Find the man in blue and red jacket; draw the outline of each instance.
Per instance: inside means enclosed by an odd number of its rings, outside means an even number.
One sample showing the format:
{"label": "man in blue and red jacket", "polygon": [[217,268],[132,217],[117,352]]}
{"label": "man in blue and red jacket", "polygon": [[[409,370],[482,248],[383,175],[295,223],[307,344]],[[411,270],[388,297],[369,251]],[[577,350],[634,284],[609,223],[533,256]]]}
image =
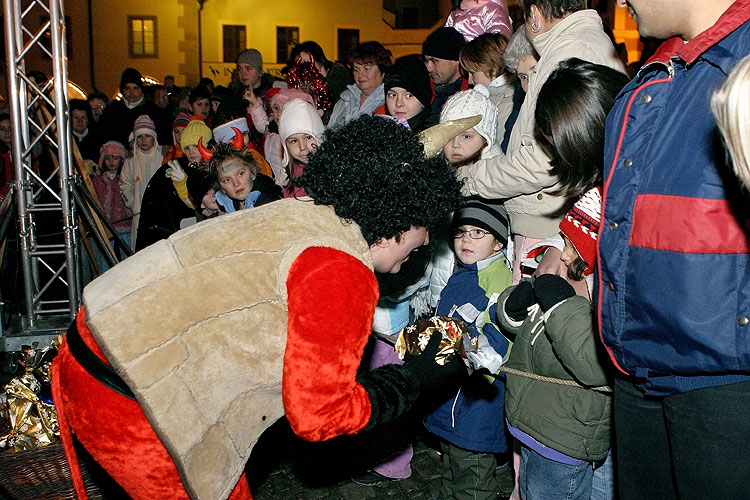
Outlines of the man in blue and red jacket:
{"label": "man in blue and red jacket", "polygon": [[750,487],[750,341],[750,196],[742,191],[727,162],[709,106],[710,96],[737,61],[750,52],[750,0],[617,0],[618,5],[629,7],[642,36],[668,39],[621,93],[607,121],[603,213],[599,245],[598,302],[600,334],[618,371],[614,399],[619,492],[623,500],[650,498],[746,498]]}

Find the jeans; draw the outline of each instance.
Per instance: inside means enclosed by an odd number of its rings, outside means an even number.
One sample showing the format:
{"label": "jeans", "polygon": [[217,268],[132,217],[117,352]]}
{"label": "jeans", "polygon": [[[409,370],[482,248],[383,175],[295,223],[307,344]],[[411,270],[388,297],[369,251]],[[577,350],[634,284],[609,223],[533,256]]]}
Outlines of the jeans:
{"label": "jeans", "polygon": [[591,462],[584,462],[578,466],[568,465],[548,459],[522,445],[521,454],[521,466],[519,479],[521,498],[525,500],[589,500],[592,493],[592,484],[594,472]]}
{"label": "jeans", "polygon": [[750,495],[750,425],[750,382],[705,388],[665,397],[647,397],[631,382],[616,378],[614,389],[614,410],[618,491],[622,500],[639,500],[647,498],[691,500],[720,499],[724,500],[747,499]]}
{"label": "jeans", "polygon": [[590,500],[611,500],[614,498],[615,486],[613,456],[611,448],[604,462],[595,464],[592,482]]}

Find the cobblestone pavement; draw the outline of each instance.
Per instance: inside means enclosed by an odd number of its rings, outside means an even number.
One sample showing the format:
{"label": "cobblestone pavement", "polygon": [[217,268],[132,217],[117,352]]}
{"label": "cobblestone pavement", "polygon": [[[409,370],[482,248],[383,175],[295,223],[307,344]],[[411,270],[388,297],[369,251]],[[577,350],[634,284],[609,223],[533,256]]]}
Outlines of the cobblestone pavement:
{"label": "cobblestone pavement", "polygon": [[[440,486],[440,467],[438,455],[425,441],[426,437],[418,433],[414,443],[414,456],[411,463],[412,475],[407,479],[389,482],[374,486],[362,486],[351,481],[351,474],[365,470],[356,466],[362,457],[362,444],[355,438],[339,438],[328,443],[306,444],[293,435],[284,421],[269,429],[255,448],[248,469],[254,500],[427,500],[436,497]],[[512,486],[510,476],[499,473],[498,478],[499,487],[507,493]]]}

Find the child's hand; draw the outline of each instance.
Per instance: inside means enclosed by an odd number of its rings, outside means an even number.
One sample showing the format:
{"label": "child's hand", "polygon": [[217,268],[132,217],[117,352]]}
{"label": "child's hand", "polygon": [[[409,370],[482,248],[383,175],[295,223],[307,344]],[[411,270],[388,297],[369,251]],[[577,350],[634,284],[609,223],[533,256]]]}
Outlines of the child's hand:
{"label": "child's hand", "polygon": [[543,311],[547,311],[560,302],[576,295],[574,288],[563,278],[552,274],[544,274],[537,277],[534,283],[534,293],[539,304]]}
{"label": "child's hand", "polygon": [[249,105],[248,106],[248,113],[252,109],[256,108],[256,107],[260,106],[260,101],[254,93],[252,88],[247,88],[243,94],[243,98],[248,101]]}
{"label": "child's hand", "polygon": [[529,281],[523,281],[516,286],[505,301],[505,311],[508,316],[515,321],[521,321],[525,319],[528,313],[527,308],[535,303],[533,287]]}
{"label": "child's hand", "polygon": [[174,182],[179,182],[187,176],[177,160],[170,160],[168,163],[169,166],[166,170],[166,177],[171,179]]}

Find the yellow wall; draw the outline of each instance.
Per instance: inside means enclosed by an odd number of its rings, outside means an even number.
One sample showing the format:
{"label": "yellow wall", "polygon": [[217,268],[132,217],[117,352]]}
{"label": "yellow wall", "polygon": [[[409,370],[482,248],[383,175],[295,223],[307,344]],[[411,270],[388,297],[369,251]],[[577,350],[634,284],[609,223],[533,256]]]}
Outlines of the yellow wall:
{"label": "yellow wall", "polygon": [[[123,3],[110,0],[65,0],[66,15],[71,19],[71,49],[69,53],[69,78],[89,92],[95,87],[109,95],[117,93],[121,72],[127,67],[137,68],[144,74],[160,80],[167,74],[175,75],[177,85],[196,85],[199,78],[199,69],[218,84],[227,85],[235,64],[222,62],[222,24],[245,24],[247,32],[247,46],[259,49],[263,55],[267,71],[275,72],[284,65],[276,62],[276,26],[297,26],[300,31],[300,41],[316,40],[330,59],[338,59],[336,37],[338,28],[359,29],[360,41],[379,40],[397,56],[421,52],[421,43],[431,30],[441,25],[451,9],[451,0],[437,0],[440,21],[432,29],[416,30],[393,30],[383,20],[382,0],[327,0],[318,2],[307,0],[206,0],[202,11],[202,68],[198,63],[198,0],[129,0]],[[157,16],[158,58],[129,58],[127,15]],[[93,76],[90,70],[88,35],[88,1],[92,3],[93,61]],[[51,74],[51,62],[40,59],[32,65]]]}

